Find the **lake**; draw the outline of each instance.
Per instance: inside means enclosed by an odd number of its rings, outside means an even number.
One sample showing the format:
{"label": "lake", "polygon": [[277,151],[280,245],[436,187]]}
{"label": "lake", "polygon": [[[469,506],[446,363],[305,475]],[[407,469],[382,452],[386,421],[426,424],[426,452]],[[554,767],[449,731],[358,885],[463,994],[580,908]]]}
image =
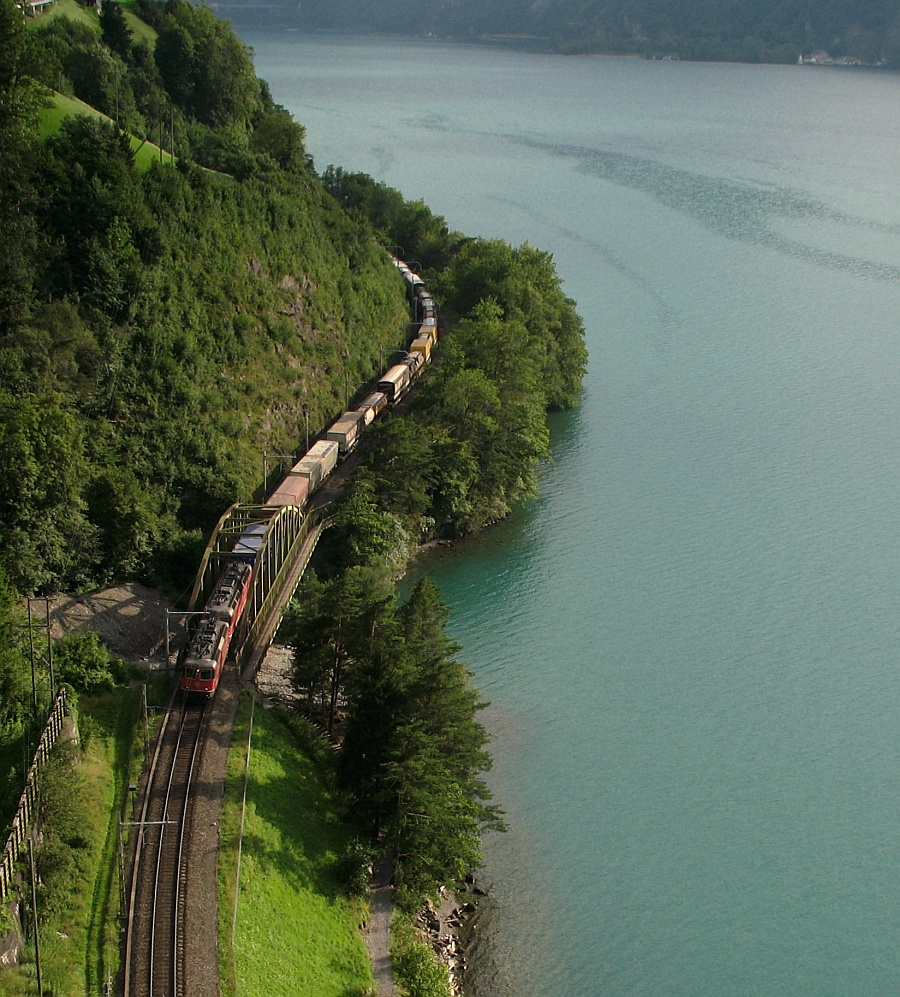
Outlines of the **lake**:
{"label": "lake", "polygon": [[555,462],[542,469],[540,497],[500,525],[423,563],[453,609],[452,630],[490,707],[485,714],[496,762],[490,781],[511,830],[487,839],[484,878],[493,894],[478,926],[470,993],[479,997],[726,997],[870,997],[900,993],[898,622],[900,582],[900,76],[878,71],[561,57],[421,40],[349,38],[241,30],[276,98],[302,122],[318,169],[332,163],[369,173],[443,213],[451,228],[549,249],[584,319],[591,360],[581,407],[553,419]]}

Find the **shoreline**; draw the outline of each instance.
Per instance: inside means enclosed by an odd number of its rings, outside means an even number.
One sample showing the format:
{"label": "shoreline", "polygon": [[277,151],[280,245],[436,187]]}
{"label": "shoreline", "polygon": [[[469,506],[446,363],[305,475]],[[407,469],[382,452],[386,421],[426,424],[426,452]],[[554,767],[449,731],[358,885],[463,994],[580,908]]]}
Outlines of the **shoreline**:
{"label": "shoreline", "polygon": [[414,926],[427,941],[439,962],[446,966],[449,975],[451,992],[458,997],[464,997],[466,977],[471,968],[468,959],[468,939],[474,918],[478,912],[480,899],[486,895],[486,891],[479,886],[474,875],[466,876],[465,888],[455,891],[441,888],[441,902],[436,906],[430,902],[414,919]]}

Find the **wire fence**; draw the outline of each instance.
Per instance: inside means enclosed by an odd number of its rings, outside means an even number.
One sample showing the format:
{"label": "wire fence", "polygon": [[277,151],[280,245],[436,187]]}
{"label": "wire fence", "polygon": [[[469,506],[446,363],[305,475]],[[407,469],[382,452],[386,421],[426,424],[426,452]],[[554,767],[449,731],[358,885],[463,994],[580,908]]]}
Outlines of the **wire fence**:
{"label": "wire fence", "polygon": [[13,886],[16,864],[27,841],[29,829],[32,825],[39,799],[39,774],[59,737],[65,720],[69,713],[66,691],[64,687],[59,691],[44,728],[25,781],[25,785],[0,862],[0,905],[6,900]]}

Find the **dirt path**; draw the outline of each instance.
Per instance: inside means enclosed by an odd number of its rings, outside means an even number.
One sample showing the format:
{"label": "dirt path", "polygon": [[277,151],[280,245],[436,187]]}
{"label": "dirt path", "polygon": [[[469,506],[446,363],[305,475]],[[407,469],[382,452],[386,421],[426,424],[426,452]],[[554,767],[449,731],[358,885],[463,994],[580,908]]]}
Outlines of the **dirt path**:
{"label": "dirt path", "polygon": [[389,859],[381,858],[376,862],[373,872],[373,881],[370,893],[370,912],[369,927],[366,940],[372,964],[378,997],[395,997],[397,992],[393,981],[390,950],[390,926],[392,915],[392,904],[393,888],[390,883],[391,877],[391,865]]}

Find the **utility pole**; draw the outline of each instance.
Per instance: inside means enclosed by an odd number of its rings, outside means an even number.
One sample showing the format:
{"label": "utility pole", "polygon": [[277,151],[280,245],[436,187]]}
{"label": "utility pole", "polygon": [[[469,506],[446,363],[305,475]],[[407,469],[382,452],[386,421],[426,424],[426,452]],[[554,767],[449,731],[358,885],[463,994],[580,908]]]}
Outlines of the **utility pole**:
{"label": "utility pole", "polygon": [[170,668],[170,638],[169,617],[174,616],[183,618],[206,615],[204,611],[195,611],[191,612],[173,611],[166,609],[165,640],[166,674],[168,675]]}
{"label": "utility pole", "polygon": [[50,608],[50,600],[48,596],[45,598],[46,608],[46,621],[48,645],[48,661],[50,681],[50,696],[51,704],[53,703],[55,694],[55,682],[53,660],[53,650],[51,629]]}
{"label": "utility pole", "polygon": [[150,739],[149,730],[149,722],[147,696],[147,682],[142,683],[142,713],[144,729],[145,757],[149,750],[149,743]]}
{"label": "utility pole", "polygon": [[33,840],[29,836],[29,853],[31,886],[32,908],[33,925],[35,949],[38,994],[42,997],[43,993],[42,976],[38,923],[36,893],[36,879],[33,844]]}
{"label": "utility pole", "polygon": [[32,600],[31,596],[27,600],[27,627],[29,635],[29,649],[32,679],[32,690],[33,710],[36,717],[38,713],[37,678],[37,657],[44,661],[43,651],[39,656],[35,647],[34,632],[35,627],[42,628],[46,627],[47,635],[47,653],[46,660],[49,667],[49,677],[50,699],[51,707],[55,691],[55,678],[54,671],[49,597],[44,597],[45,607],[45,620],[39,623],[35,620],[32,608]]}
{"label": "utility pole", "polygon": [[31,601],[29,597],[27,604],[28,625],[29,637],[33,700],[33,710],[36,718],[38,709],[36,687],[35,666],[35,653],[31,605]]}

